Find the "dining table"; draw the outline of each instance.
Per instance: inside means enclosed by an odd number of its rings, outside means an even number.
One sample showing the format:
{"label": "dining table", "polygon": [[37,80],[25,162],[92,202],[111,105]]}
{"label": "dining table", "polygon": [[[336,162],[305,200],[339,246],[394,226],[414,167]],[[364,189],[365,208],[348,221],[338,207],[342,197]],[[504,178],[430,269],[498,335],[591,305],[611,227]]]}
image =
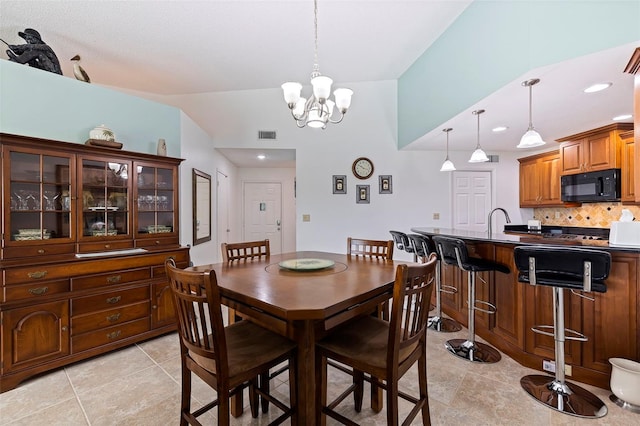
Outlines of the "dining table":
{"label": "dining table", "polygon": [[[237,311],[241,316],[275,332],[291,339],[297,343],[296,380],[299,424],[315,425],[316,404],[315,397],[316,380],[315,373],[315,344],[335,328],[359,316],[370,314],[391,297],[396,267],[407,262],[384,259],[373,259],[352,255],[315,251],[301,251],[271,255],[265,258],[235,262],[197,265],[186,270],[201,271],[211,270],[215,272],[223,304]],[[381,390],[372,391],[372,407],[376,412],[382,409]]]}

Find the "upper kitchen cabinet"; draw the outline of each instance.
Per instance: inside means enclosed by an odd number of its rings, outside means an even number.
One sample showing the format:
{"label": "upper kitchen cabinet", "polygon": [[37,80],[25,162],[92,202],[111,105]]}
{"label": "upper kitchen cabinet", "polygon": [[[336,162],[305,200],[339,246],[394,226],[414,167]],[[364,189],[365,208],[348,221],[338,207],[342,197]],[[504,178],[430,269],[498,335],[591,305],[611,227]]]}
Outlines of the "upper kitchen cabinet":
{"label": "upper kitchen cabinet", "polygon": [[634,131],[631,130],[620,134],[622,145],[621,186],[621,201],[627,203],[635,203],[635,189],[634,175],[635,171],[634,162],[635,150]]}
{"label": "upper kitchen cabinet", "polygon": [[633,129],[633,124],[629,123],[617,123],[556,140],[561,143],[559,151],[560,155],[561,174],[566,175],[592,171],[604,170],[614,168],[620,168],[622,159],[622,146],[620,133]]}
{"label": "upper kitchen cabinet", "polygon": [[519,159],[520,165],[520,182],[519,186],[520,202],[520,207],[562,206],[560,187],[560,156],[557,150]]}

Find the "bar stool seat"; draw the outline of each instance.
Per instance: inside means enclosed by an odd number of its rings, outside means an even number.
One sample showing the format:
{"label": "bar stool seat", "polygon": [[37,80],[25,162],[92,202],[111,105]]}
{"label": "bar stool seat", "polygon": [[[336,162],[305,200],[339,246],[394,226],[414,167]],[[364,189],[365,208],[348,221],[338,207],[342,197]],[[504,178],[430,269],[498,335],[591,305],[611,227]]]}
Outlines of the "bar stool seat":
{"label": "bar stool seat", "polygon": [[[531,331],[554,337],[555,347],[555,378],[544,375],[529,375],[521,378],[521,385],[526,392],[539,402],[553,409],[573,416],[587,418],[599,418],[607,414],[607,407],[596,395],[577,385],[565,381],[565,340],[587,341],[587,337],[576,331],[564,328],[564,290],[567,289],[579,296],[592,301],[593,299],[577,292],[606,292],[605,281],[610,273],[611,255],[606,251],[570,247],[536,246],[519,246],[514,249],[515,264],[519,271],[518,277],[519,281],[533,285],[545,285],[553,288],[554,326],[534,326]],[[553,333],[546,331],[553,328]]]}
{"label": "bar stool seat", "polygon": [[461,330],[462,326],[456,321],[442,316],[441,295],[443,293],[452,294],[457,293],[457,289],[452,286],[442,284],[441,271],[441,260],[434,244],[429,237],[419,234],[408,234],[407,236],[413,247],[414,252],[421,263],[426,263],[430,255],[434,254],[437,258],[435,275],[436,285],[435,291],[436,299],[436,303],[435,307],[436,311],[434,316],[430,316],[428,320],[428,328],[432,329],[439,332],[455,332]]}
{"label": "bar stool seat", "polygon": [[394,243],[398,249],[414,255],[414,261],[416,261],[416,254],[407,234],[399,231],[392,230],[388,232],[390,232],[393,238]]}
{"label": "bar stool seat", "polygon": [[[463,240],[455,238],[442,236],[432,236],[440,257],[444,263],[456,266],[468,273],[468,294],[467,298],[468,310],[468,327],[469,333],[467,339],[452,339],[446,342],[445,347],[454,355],[472,362],[491,363],[498,362],[501,358],[500,353],[494,348],[487,344],[475,341],[475,311],[481,311],[493,315],[496,311],[495,305],[485,301],[476,300],[476,276],[478,272],[493,271],[504,273],[510,273],[509,268],[502,264],[484,259],[469,257],[466,245]],[[478,304],[482,305],[488,308],[479,308]]]}

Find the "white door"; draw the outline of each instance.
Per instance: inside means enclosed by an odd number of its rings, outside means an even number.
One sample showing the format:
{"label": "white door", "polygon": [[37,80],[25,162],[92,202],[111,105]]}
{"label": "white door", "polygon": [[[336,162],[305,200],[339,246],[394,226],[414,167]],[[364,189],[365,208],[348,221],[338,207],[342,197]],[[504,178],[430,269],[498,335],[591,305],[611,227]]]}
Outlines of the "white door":
{"label": "white door", "polygon": [[261,183],[245,182],[243,194],[244,202],[244,241],[249,241],[269,239],[271,254],[277,254],[282,252],[282,246],[281,229],[282,192],[281,183]]}
{"label": "white door", "polygon": [[452,171],[453,187],[453,228],[458,229],[476,231],[487,231],[488,228],[487,217],[492,207],[492,198],[491,175],[491,171]]}
{"label": "white door", "polygon": [[216,228],[217,248],[224,242],[230,242],[229,239],[230,228],[229,223],[229,180],[228,176],[217,170],[216,179]]}

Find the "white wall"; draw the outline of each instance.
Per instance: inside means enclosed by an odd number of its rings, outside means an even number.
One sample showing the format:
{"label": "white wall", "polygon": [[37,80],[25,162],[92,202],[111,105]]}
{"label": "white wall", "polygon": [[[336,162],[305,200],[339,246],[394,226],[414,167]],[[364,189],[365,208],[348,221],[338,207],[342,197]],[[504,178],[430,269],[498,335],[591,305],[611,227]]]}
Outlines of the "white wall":
{"label": "white wall", "polygon": [[[217,199],[215,185],[217,168],[235,180],[237,171],[235,166],[213,148],[213,143],[210,136],[205,133],[193,120],[183,112],[181,116],[181,157],[185,159],[180,165],[180,224],[181,246],[192,245],[190,252],[191,260],[195,265],[202,264],[215,263],[221,260],[220,249],[217,244],[216,233],[216,223],[215,216]],[[212,237],[210,241],[194,246],[192,227],[193,220],[192,173],[193,167],[210,175],[212,179],[211,210]]]}
{"label": "white wall", "polygon": [[[211,135],[215,147],[278,148],[295,148],[297,189],[296,208],[296,249],[301,250],[319,250],[346,252],[346,237],[390,239],[389,229],[409,232],[411,227],[420,226],[451,227],[451,174],[438,171],[446,154],[442,151],[397,151],[396,81],[383,81],[347,85],[355,91],[351,109],[341,124],[329,126],[326,130],[297,129],[278,89],[203,94],[187,96],[167,97],[167,102],[179,107]],[[475,141],[460,142],[449,155],[459,170],[493,170],[496,206],[507,208],[514,223],[523,223],[531,209],[519,210],[518,205],[518,158],[528,154],[519,152],[490,152],[500,155],[500,163],[471,164],[466,162],[475,146]],[[374,177],[360,182],[350,173],[353,159],[365,155],[374,162]],[[356,184],[369,184],[371,189],[371,204],[356,204],[355,188]],[[347,175],[347,195],[332,195],[332,178],[334,174]],[[378,194],[378,178],[380,174],[393,175],[393,194]],[[277,130],[278,140],[266,142],[257,140],[257,130]],[[241,180],[250,173],[239,170],[235,190],[241,195]],[[192,157],[187,140],[183,140],[183,154]],[[502,229],[503,219],[497,214],[494,229]],[[251,170],[251,176],[266,175],[267,171]],[[396,259],[412,259],[407,254],[397,253]],[[311,222],[302,222],[303,213],[311,216]],[[440,220],[433,220],[433,213],[440,213]]]}

